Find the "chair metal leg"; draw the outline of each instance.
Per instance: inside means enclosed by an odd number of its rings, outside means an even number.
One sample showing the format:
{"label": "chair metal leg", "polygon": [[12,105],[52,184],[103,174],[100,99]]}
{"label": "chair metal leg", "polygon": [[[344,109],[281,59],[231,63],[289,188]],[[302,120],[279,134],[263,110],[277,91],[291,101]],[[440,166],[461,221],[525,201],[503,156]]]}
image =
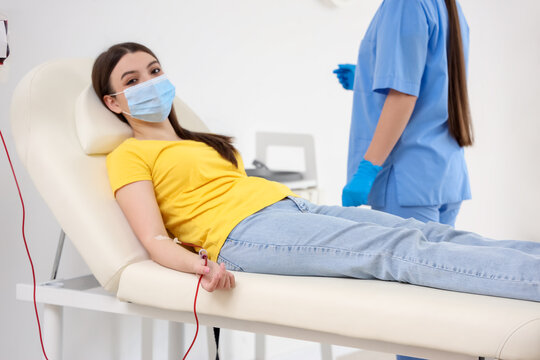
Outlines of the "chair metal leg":
{"label": "chair metal leg", "polygon": [[255,336],[255,359],[258,360],[265,360],[266,356],[266,342],[265,335],[263,334],[256,333]]}
{"label": "chair metal leg", "polygon": [[51,280],[55,280],[57,276],[58,269],[61,257],[63,251],[63,247],[65,240],[65,232],[61,229],[57,246],[57,249],[53,265],[53,268],[51,274]]}
{"label": "chair metal leg", "polygon": [[176,360],[183,356],[184,348],[184,324],[176,322],[168,321],[168,355],[167,360]]}
{"label": "chair metal leg", "polygon": [[43,317],[43,330],[44,344],[48,359],[51,360],[62,360],[63,326],[63,307],[55,305],[44,304]]}
{"label": "chair metal leg", "polygon": [[328,344],[320,343],[321,353],[321,360],[331,360],[333,359],[332,354],[332,348],[330,344]]}
{"label": "chair metal leg", "polygon": [[153,357],[153,319],[145,318],[143,317],[141,320],[141,359],[145,359],[151,360]]}
{"label": "chair metal leg", "polygon": [[[215,345],[216,351],[216,353],[215,360],[219,360],[219,345],[221,330],[221,328],[217,327],[213,327],[213,337]],[[210,341],[209,339],[208,341]]]}
{"label": "chair metal leg", "polygon": [[207,344],[208,355],[208,359],[212,360],[216,359],[216,349],[214,339],[214,332],[212,327],[210,326],[206,326]]}

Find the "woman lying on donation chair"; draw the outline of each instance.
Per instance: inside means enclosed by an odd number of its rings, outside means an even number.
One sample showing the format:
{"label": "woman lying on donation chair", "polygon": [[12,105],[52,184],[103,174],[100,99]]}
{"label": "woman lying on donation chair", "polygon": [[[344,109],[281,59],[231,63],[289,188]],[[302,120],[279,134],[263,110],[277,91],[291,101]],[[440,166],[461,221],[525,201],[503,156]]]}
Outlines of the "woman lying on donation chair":
{"label": "woman lying on donation chair", "polygon": [[[180,271],[204,275],[202,285],[207,291],[232,288],[235,284],[234,275],[227,270],[274,274],[343,277],[397,281],[456,291],[540,301],[540,243],[521,241],[498,241],[436,223],[425,223],[363,208],[315,205],[297,196],[284,185],[260,178],[246,176],[241,157],[231,143],[231,138],[212,134],[191,132],[179,126],[172,104],[176,90],[164,73],[157,58],[148,48],[136,43],[116,44],[99,56],[94,64],[92,78],[94,89],[106,107],[133,128],[133,137],[126,140],[107,156],[107,164],[112,190],[131,227],[154,261],[166,267]],[[195,253],[171,238],[208,250],[208,265]]]}

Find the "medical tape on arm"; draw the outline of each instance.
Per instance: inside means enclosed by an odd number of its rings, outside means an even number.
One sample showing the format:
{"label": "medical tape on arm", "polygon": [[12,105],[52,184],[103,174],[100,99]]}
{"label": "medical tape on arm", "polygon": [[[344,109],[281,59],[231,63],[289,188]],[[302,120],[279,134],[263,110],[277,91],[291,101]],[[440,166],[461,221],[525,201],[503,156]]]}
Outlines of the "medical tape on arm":
{"label": "medical tape on arm", "polygon": [[182,245],[182,242],[177,239],[179,238],[175,238],[173,239],[167,236],[162,235],[158,235],[153,238],[156,240],[167,240],[171,241],[176,244],[181,245]]}
{"label": "medical tape on arm", "polygon": [[182,245],[191,247],[196,248],[200,248],[199,252],[199,256],[203,259],[207,259],[207,251],[203,248],[201,246],[189,243],[184,243],[179,240],[176,238],[173,239],[167,236],[162,235],[158,235],[153,238],[156,240],[168,240],[178,245]]}

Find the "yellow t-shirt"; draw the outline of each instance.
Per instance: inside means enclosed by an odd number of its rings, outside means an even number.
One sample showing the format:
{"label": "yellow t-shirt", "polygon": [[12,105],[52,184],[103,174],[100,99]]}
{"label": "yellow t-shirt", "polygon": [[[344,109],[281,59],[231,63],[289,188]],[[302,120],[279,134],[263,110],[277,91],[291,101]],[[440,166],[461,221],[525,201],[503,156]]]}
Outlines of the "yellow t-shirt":
{"label": "yellow t-shirt", "polygon": [[166,229],[182,242],[191,243],[206,249],[211,260],[216,261],[219,252],[228,235],[237,224],[250,215],[294,193],[284,185],[256,177],[247,177],[241,157],[237,154],[238,168],[223,158],[211,147],[204,143],[190,140],[173,141],[151,140],[138,140],[130,137],[107,156],[107,166],[109,178],[113,193],[127,184],[143,180],[152,180],[156,197]]}

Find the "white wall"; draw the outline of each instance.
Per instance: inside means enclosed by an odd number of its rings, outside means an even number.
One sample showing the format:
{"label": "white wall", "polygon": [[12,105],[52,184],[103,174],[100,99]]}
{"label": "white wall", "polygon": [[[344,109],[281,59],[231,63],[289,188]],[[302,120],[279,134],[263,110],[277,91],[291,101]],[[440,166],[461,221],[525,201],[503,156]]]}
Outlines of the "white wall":
{"label": "white wall", "polygon": [[[42,62],[61,57],[94,57],[114,42],[137,41],[147,44],[157,53],[177,88],[177,92],[207,123],[213,131],[234,135],[247,165],[254,157],[254,132],[258,130],[313,133],[316,140],[320,185],[325,203],[340,203],[340,189],[345,179],[346,153],[352,94],[342,90],[331,72],[338,62],[354,62],[359,42],[380,0],[363,0],[341,9],[329,7],[321,0],[175,0],[131,1],[8,0],[2,2],[0,11],[9,17],[12,56],[8,59],[9,72],[7,82],[0,84],[0,127],[8,143],[20,181],[27,208],[27,236],[36,267],[38,282],[48,279],[59,227],[54,218],[37,193],[16,156],[8,122],[10,98],[16,84],[26,72]],[[463,0],[462,4],[471,28],[470,92],[477,139],[476,147],[467,150],[474,199],[464,204],[457,226],[499,238],[540,239],[537,223],[537,205],[540,201],[540,170],[537,146],[540,142],[539,101],[540,91],[540,29],[537,24],[540,6],[536,0]],[[21,209],[5,156],[0,154],[0,273],[2,287],[0,291],[0,357],[8,359],[39,358],[39,346],[31,304],[14,301],[15,283],[32,281],[20,233]],[[67,336],[66,359],[137,359],[137,320],[130,318],[117,319],[101,315],[69,311],[66,315]],[[88,270],[69,245],[59,272],[61,277],[83,274]],[[248,358],[251,347],[244,336],[235,338],[234,347],[225,352],[235,359]],[[268,351],[278,359],[280,349],[275,348]]]}
{"label": "white wall", "polygon": [[473,200],[465,203],[457,223],[459,227],[474,230],[486,235],[499,238],[516,238],[540,240],[537,205],[540,199],[540,163],[539,159],[540,129],[538,99],[540,95],[540,28],[536,19],[540,14],[540,3],[536,1],[469,1],[462,2],[471,28],[470,83],[470,93],[477,140],[476,146],[466,152],[472,181]]}

